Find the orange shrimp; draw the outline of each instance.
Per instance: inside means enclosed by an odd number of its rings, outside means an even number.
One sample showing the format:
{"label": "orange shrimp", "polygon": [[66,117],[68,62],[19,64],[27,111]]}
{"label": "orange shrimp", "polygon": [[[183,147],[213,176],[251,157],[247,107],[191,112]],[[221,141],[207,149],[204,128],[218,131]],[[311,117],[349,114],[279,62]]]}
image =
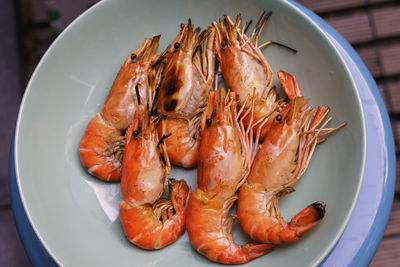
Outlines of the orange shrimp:
{"label": "orange shrimp", "polygon": [[[258,45],[258,40],[261,32],[272,12],[267,13],[264,11],[255,26],[250,37],[246,36],[245,32],[249,24],[245,23],[241,29],[241,16],[238,14],[234,23],[229,16],[224,15],[224,20],[220,19],[219,24],[214,21],[213,24],[217,32],[217,38],[216,53],[219,61],[222,75],[229,89],[237,94],[239,98],[239,104],[247,107],[254,106],[254,114],[244,119],[245,126],[249,124],[251,119],[257,121],[270,115],[280,103],[277,100],[277,93],[272,85],[273,79],[273,72],[268,62],[262,53],[260,49],[271,44],[275,44],[286,48],[296,53],[296,50],[277,42],[271,41]],[[264,129],[261,133],[261,139],[265,134]],[[253,129],[257,131],[258,125]]]}
{"label": "orange shrimp", "polygon": [[155,64],[159,61],[159,56],[156,52],[160,36],[156,36],[145,40],[138,49],[127,57],[115,79],[103,107],[102,111],[96,114],[89,123],[80,142],[79,149],[80,159],[83,166],[87,168],[89,173],[102,180],[109,181],[119,181],[121,177],[121,166],[124,143],[124,133],[133,119],[133,115],[137,109],[138,103],[147,103],[148,99],[146,92],[149,87],[154,88],[154,91],[159,82],[161,70],[158,64],[155,68]]}
{"label": "orange shrimp", "polygon": [[[144,249],[160,249],[174,242],[184,230],[185,226],[185,212],[187,204],[191,191],[184,180],[178,181],[174,179],[168,180],[170,169],[170,165],[164,142],[163,141],[168,136],[163,136],[159,141],[156,129],[156,123],[155,119],[151,119],[147,113],[137,111],[133,122],[126,132],[126,139],[122,169],[121,188],[122,196],[122,200],[120,204],[120,219],[126,236],[130,242]],[[170,199],[159,199],[168,183],[169,186]]]}
{"label": "orange shrimp", "polygon": [[329,108],[320,106],[317,110],[308,107],[297,84],[295,77],[281,70],[278,75],[284,89],[289,97],[290,101],[278,114],[266,121],[268,131],[256,155],[248,178],[239,191],[239,196],[237,206],[237,211],[239,222],[243,230],[252,239],[259,242],[278,244],[282,242],[292,242],[297,240],[304,234],[321,222],[325,213],[325,203],[318,201],[308,206],[298,214],[288,223],[281,218],[278,204],[280,199],[285,195],[294,191],[292,187],[300,178],[305,171],[313,154],[316,145],[325,140],[321,138],[345,125],[345,123],[335,128],[324,128],[331,118],[318,127],[329,112]]}
{"label": "orange shrimp", "polygon": [[225,98],[223,90],[210,92],[208,105],[202,117],[201,128],[201,136],[198,163],[198,186],[189,201],[186,219],[186,227],[192,246],[201,254],[206,256],[209,260],[226,264],[236,264],[245,263],[254,258],[261,256],[270,252],[275,245],[251,242],[243,246],[238,245],[233,241],[231,230],[236,216],[227,214],[237,198],[235,192],[245,180],[251,166],[250,157],[251,146],[244,130],[237,122],[236,106],[234,93]]}
{"label": "orange shrimp", "polygon": [[[172,136],[166,140],[167,152],[172,163],[176,165],[188,168],[196,166],[199,144],[199,124],[202,112],[206,106],[208,93],[212,85],[214,74],[215,61],[214,46],[214,31],[212,27],[200,33],[200,28],[196,28],[193,32],[193,26],[190,19],[188,25],[182,25],[180,33],[169,48],[166,56],[167,60],[163,75],[163,79],[159,89],[158,102],[160,112],[165,116],[158,128],[159,135],[161,136],[172,131]],[[201,44],[207,39],[203,49]]]}

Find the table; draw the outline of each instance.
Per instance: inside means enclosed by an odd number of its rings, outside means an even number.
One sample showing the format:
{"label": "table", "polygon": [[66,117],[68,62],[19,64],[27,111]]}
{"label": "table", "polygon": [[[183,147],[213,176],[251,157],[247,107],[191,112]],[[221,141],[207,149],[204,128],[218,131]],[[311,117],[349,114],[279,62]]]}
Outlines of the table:
{"label": "table", "polygon": [[[395,157],[393,137],[389,120],[386,109],[375,82],[362,61],[350,45],[331,27],[327,23],[310,11],[296,3],[292,3],[312,19],[322,28],[341,53],[353,75],[362,101],[366,120],[367,140],[367,154],[365,174],[359,198],[351,219],[348,224],[342,236],[334,248],[321,264],[321,266],[365,266],[369,264],[377,249],[384,232],[390,212],[393,200],[395,177]],[[27,254],[34,265],[47,266],[57,266],[47,252],[36,235],[25,213],[20,197],[16,181],[14,165],[14,144],[12,142],[9,165],[9,182],[12,205],[18,230]]]}

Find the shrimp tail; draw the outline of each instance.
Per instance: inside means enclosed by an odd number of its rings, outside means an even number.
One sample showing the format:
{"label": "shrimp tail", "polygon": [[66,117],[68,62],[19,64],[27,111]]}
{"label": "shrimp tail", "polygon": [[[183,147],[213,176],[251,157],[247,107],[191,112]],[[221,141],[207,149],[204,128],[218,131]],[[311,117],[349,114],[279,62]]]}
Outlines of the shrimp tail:
{"label": "shrimp tail", "polygon": [[[270,208],[267,210],[267,203],[272,195],[278,195],[272,191],[270,196],[260,185],[246,184],[241,187],[239,194],[239,198],[237,210],[240,224],[245,233],[249,235],[249,237],[257,242],[279,244],[283,242],[294,242],[321,222],[325,214],[326,205],[321,201],[315,202],[302,210],[287,223],[282,219],[274,220],[270,217],[280,218],[279,206],[277,204],[280,198],[294,190],[289,187],[280,193],[278,197],[272,197]],[[251,208],[247,203],[255,203],[258,208],[256,209]],[[271,216],[264,216],[268,214]]]}
{"label": "shrimp tail", "polygon": [[196,189],[193,196],[190,200],[187,212],[187,229],[192,246],[201,254],[205,256],[211,261],[218,262],[225,264],[242,264],[261,256],[271,252],[275,245],[273,244],[262,244],[252,241],[242,246],[237,245],[232,238],[231,231],[233,225],[236,218],[236,215],[227,215],[230,209],[236,199],[236,195],[225,201],[213,199],[200,189]]}
{"label": "shrimp tail", "polygon": [[174,179],[169,179],[169,184],[170,196],[172,203],[173,206],[176,213],[185,213],[187,206],[189,200],[191,195],[191,187],[188,187],[187,183],[183,179],[178,181]]}
{"label": "shrimp tail", "polygon": [[248,255],[248,259],[250,260],[261,256],[271,252],[277,246],[273,244],[265,244],[252,241],[242,246],[242,249],[243,253]]}
{"label": "shrimp tail", "polygon": [[276,245],[272,244],[266,244],[258,243],[253,241],[241,246],[236,245],[236,249],[232,249],[232,247],[228,247],[225,249],[220,251],[215,261],[220,262],[226,264],[243,264],[248,262],[254,259],[264,255],[270,253]]}
{"label": "shrimp tail", "polygon": [[133,205],[123,200],[120,204],[120,219],[126,236],[130,242],[144,249],[160,249],[176,241],[185,228],[185,216],[187,204],[191,194],[191,190],[184,180],[179,180],[171,179],[169,182],[169,187],[171,200],[165,199],[158,199],[154,204]]}
{"label": "shrimp tail", "polygon": [[326,206],[321,200],[310,205],[305,208],[294,217],[291,220],[287,228],[280,233],[281,240],[285,242],[292,242],[297,240],[303,235],[307,232],[312,229],[321,222],[325,214],[325,210]]}
{"label": "shrimp tail", "polygon": [[278,72],[278,77],[281,83],[283,88],[289,99],[290,100],[294,99],[296,97],[303,97],[302,93],[299,87],[296,77],[282,70]]}

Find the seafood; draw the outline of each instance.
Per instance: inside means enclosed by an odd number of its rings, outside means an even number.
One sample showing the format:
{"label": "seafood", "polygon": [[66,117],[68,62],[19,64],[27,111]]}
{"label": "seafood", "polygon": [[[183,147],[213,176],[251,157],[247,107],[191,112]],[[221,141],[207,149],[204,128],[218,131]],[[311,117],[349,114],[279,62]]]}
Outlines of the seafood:
{"label": "seafood", "polygon": [[[234,23],[226,14],[223,20],[219,19],[219,24],[215,21],[212,23],[217,32],[216,39],[216,52],[220,66],[222,75],[229,89],[236,93],[239,99],[239,105],[254,106],[254,113],[252,117],[255,121],[268,116],[273,112],[280,103],[277,100],[277,93],[272,85],[273,79],[273,72],[269,64],[260,49],[271,44],[275,44],[288,49],[296,53],[296,50],[277,42],[271,41],[258,45],[258,40],[261,32],[272,12],[266,12],[264,11],[255,26],[250,37],[246,36],[245,32],[250,24],[245,23],[241,28],[241,16],[238,14]],[[243,120],[246,126],[250,123],[250,115]],[[266,131],[264,129],[261,133],[261,138],[265,135]],[[247,101],[254,97],[254,101]],[[253,128],[256,131],[258,127]]]}
{"label": "seafood", "polygon": [[299,213],[288,223],[280,217],[279,201],[283,196],[294,191],[292,187],[300,178],[305,171],[309,163],[317,144],[324,141],[323,137],[335,131],[347,123],[344,123],[335,128],[324,128],[331,118],[322,123],[330,108],[320,106],[316,110],[308,106],[302,95],[295,77],[281,70],[278,75],[284,89],[289,97],[290,101],[279,113],[266,120],[267,133],[256,155],[248,178],[239,191],[237,207],[237,211],[239,222],[243,230],[251,239],[263,243],[279,244],[283,242],[292,242],[297,240],[304,234],[321,222],[325,213],[325,205],[321,200],[308,206]]}
{"label": "seafood", "polygon": [[124,133],[132,121],[135,112],[140,104],[146,105],[148,101],[147,89],[151,88],[155,89],[160,79],[161,70],[158,64],[159,56],[157,52],[160,35],[145,39],[139,48],[127,57],[115,79],[103,107],[102,111],[96,114],[90,121],[80,142],[79,149],[80,160],[83,166],[88,169],[89,173],[102,180],[109,181],[119,181],[121,177],[121,166],[124,144]]}
{"label": "seafood", "polygon": [[[215,61],[214,46],[214,30],[212,26],[200,33],[200,28],[196,28],[193,32],[193,25],[189,19],[189,24],[183,24],[179,34],[168,49],[166,65],[163,74],[163,79],[159,88],[158,103],[159,111],[165,116],[158,127],[159,137],[171,131],[173,135],[166,140],[167,151],[170,159],[173,164],[188,168],[196,166],[199,144],[199,129],[201,114],[205,107],[207,102],[207,97],[211,87],[214,76]],[[204,50],[202,45],[205,41]]]}
{"label": "seafood", "polygon": [[[164,141],[169,135],[163,136],[159,141],[156,129],[156,119],[152,119],[147,112],[137,111],[133,122],[126,132],[126,139],[122,169],[121,188],[122,196],[122,200],[120,204],[120,219],[126,236],[130,242],[144,249],[160,249],[170,244],[176,240],[184,230],[185,226],[185,212],[191,191],[184,180],[168,179],[170,169],[170,165]],[[159,199],[168,184],[169,188],[170,199]]]}
{"label": "seafood", "polygon": [[245,180],[250,169],[251,143],[248,133],[244,132],[244,128],[239,126],[237,119],[241,112],[236,113],[236,104],[234,93],[225,98],[224,89],[210,92],[209,101],[201,120],[201,136],[198,163],[198,186],[189,201],[186,219],[186,227],[192,246],[200,253],[212,261],[228,264],[236,264],[245,263],[254,258],[261,256],[270,252],[275,245],[252,242],[240,246],[234,242],[230,231],[237,216],[227,214],[237,198],[235,193]]}
{"label": "seafood", "polygon": [[257,42],[262,29],[266,22],[267,17],[263,14],[255,27],[249,39],[246,35],[245,30],[247,25],[245,24],[240,29],[241,18],[238,14],[234,23],[226,14],[224,20],[220,19],[219,24],[215,21],[212,23],[217,32],[216,39],[216,52],[220,65],[222,75],[229,89],[236,93],[239,99],[240,105],[243,105],[247,97],[253,95],[253,90],[255,95],[261,98],[266,98],[272,88],[273,76],[273,71],[257,45]]}

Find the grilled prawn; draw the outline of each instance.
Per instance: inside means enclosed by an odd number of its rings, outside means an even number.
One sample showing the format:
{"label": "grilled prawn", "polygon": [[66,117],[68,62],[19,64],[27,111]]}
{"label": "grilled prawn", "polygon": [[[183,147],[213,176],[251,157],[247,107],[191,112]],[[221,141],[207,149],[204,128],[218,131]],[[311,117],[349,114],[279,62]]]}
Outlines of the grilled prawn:
{"label": "grilled prawn", "polygon": [[295,77],[280,70],[278,76],[290,101],[279,113],[268,119],[266,124],[267,132],[254,160],[249,177],[240,189],[237,207],[237,211],[239,222],[243,230],[252,239],[259,242],[278,244],[282,242],[293,242],[320,223],[325,213],[325,203],[318,201],[308,206],[298,214],[288,223],[281,218],[278,203],[283,196],[293,191],[292,187],[300,178],[305,171],[313,154],[315,147],[319,142],[324,141],[322,137],[345,125],[345,123],[335,128],[325,128],[327,121],[320,126],[329,111],[327,107],[320,107],[316,110],[308,107],[297,84]]}
{"label": "grilled prawn", "polygon": [[[166,140],[167,151],[170,159],[173,164],[188,168],[196,166],[199,143],[199,129],[201,114],[205,107],[207,102],[208,93],[212,85],[214,74],[215,61],[214,48],[214,29],[211,27],[200,34],[200,27],[193,30],[193,26],[190,20],[187,25],[183,24],[179,34],[173,43],[169,48],[165,57],[167,58],[165,69],[163,73],[163,79],[159,89],[158,102],[160,112],[165,116],[158,128],[159,136],[172,132],[172,136]],[[202,45],[205,41],[204,49]]]}
{"label": "grilled prawn", "polygon": [[[261,32],[272,12],[266,13],[264,10],[249,38],[245,32],[249,25],[245,23],[241,28],[241,16],[238,14],[234,23],[230,17],[225,15],[223,20],[219,19],[219,24],[215,21],[212,23],[217,32],[216,39],[216,53],[220,66],[222,75],[229,89],[237,94],[241,106],[245,105],[248,108],[254,105],[254,113],[251,118],[257,121],[270,115],[280,103],[277,100],[277,93],[272,85],[273,79],[273,72],[270,65],[260,50],[261,48],[271,44],[275,44],[286,48],[296,53],[297,51],[280,43],[269,41],[258,46],[258,40]],[[250,115],[244,121],[245,125],[250,124]],[[262,138],[265,134],[265,129],[261,133]],[[258,126],[253,129],[257,130]]]}
{"label": "grilled prawn", "polygon": [[[184,230],[185,226],[185,212],[188,200],[191,191],[184,180],[178,181],[174,179],[168,180],[170,169],[170,165],[164,142],[165,136],[158,140],[156,129],[156,121],[150,118],[148,112],[136,112],[133,122],[126,132],[126,141],[122,166],[121,190],[122,194],[122,200],[120,204],[120,219],[126,236],[130,242],[144,249],[160,249],[174,242]],[[159,199],[167,185],[169,186],[170,199]]]}
{"label": "grilled prawn", "polygon": [[102,180],[109,181],[119,181],[121,177],[121,166],[124,144],[124,134],[129,125],[132,121],[134,113],[138,108],[138,104],[146,104],[149,99],[147,93],[149,87],[154,91],[159,81],[160,67],[156,64],[160,57],[156,53],[160,36],[156,36],[145,40],[138,49],[127,57],[115,79],[103,107],[102,111],[94,116],[89,123],[80,142],[79,149],[80,159],[83,166],[88,169],[89,173]]}
{"label": "grilled prawn", "polygon": [[235,193],[246,178],[250,169],[251,147],[249,139],[237,121],[236,106],[234,95],[225,98],[223,89],[210,92],[209,102],[202,117],[200,146],[198,164],[198,187],[190,198],[187,210],[186,227],[192,246],[201,254],[206,256],[209,260],[226,264],[236,264],[245,263],[255,258],[270,252],[274,245],[251,242],[243,246],[235,244],[230,233],[236,216],[227,214],[237,198]]}

